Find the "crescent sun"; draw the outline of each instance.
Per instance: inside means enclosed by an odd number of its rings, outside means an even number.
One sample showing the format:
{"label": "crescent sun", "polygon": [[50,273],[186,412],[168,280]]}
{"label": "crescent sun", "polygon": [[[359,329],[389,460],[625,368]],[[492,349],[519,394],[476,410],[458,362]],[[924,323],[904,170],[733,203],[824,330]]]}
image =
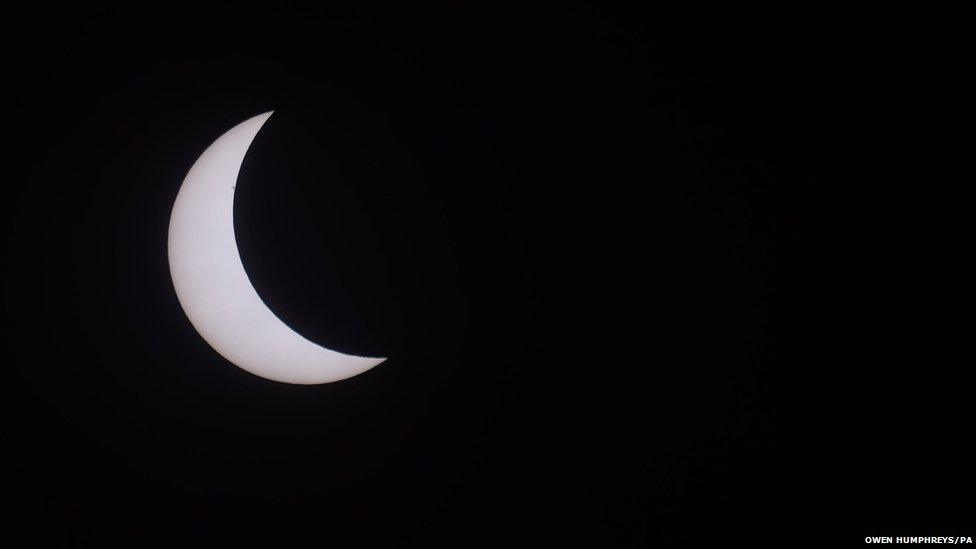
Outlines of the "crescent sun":
{"label": "crescent sun", "polygon": [[191,168],[184,180],[174,204],[169,224],[168,255],[170,270],[177,297],[191,324],[207,343],[222,356],[240,368],[263,378],[292,384],[321,384],[345,379],[363,373],[386,359],[348,355],[330,350],[310,341],[290,328],[265,305],[252,285],[241,261],[234,230],[233,207],[237,176],[246,153],[257,133],[274,111],[250,118],[227,131],[205,150]]}

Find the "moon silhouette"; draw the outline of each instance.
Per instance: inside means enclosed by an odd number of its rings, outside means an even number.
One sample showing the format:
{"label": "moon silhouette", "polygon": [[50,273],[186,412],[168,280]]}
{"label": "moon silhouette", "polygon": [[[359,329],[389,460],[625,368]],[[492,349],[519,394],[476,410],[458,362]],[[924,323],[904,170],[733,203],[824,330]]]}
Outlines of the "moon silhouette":
{"label": "moon silhouette", "polygon": [[250,118],[227,131],[208,147],[190,169],[180,189],[171,214],[168,238],[168,254],[170,270],[177,297],[191,324],[207,343],[222,356],[240,368],[263,378],[291,384],[321,384],[345,379],[367,371],[385,360],[339,353],[313,343],[290,328],[265,305],[248,278],[239,254],[234,230],[233,206],[237,177],[243,160],[255,136],[274,111]]}

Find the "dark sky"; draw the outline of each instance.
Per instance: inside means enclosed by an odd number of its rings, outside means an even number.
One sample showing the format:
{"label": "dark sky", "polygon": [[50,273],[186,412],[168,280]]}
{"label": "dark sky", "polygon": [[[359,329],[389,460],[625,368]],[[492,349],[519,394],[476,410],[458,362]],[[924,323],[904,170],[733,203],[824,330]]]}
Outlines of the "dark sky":
{"label": "dark sky", "polygon": [[[839,106],[870,95],[858,86],[871,79],[836,41],[853,33],[835,14],[769,5],[652,4],[617,8],[570,1],[552,9],[454,5],[191,7],[154,11],[128,5],[15,11],[6,17],[5,54],[4,323],[3,494],[14,510],[4,516],[3,535],[42,547],[242,546],[293,547],[567,546],[640,547],[736,541],[782,546],[783,535],[861,544],[865,535],[945,535],[972,524],[973,454],[957,444],[972,433],[961,371],[932,349],[943,318],[910,286],[925,239],[904,224],[908,193],[877,195],[843,167],[854,156],[867,154],[854,137],[863,120],[841,117]],[[390,359],[360,377],[321,386],[282,385],[243,372],[217,355],[187,323],[170,282],[165,241],[172,202],[190,165],[213,139],[246,118],[272,109],[276,112],[254,141],[237,182],[235,220],[240,255],[260,296],[290,327],[327,348]],[[904,268],[876,277],[869,266],[902,254]],[[903,177],[918,165],[902,155]]]}

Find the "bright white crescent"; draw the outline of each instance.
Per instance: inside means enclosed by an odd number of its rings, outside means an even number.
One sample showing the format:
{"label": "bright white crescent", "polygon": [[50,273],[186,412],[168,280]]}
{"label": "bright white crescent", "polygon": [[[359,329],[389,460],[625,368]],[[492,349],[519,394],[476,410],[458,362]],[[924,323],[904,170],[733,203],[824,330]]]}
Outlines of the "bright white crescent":
{"label": "bright white crescent", "polygon": [[333,351],[313,343],[284,324],[261,300],[246,274],[239,254],[234,230],[233,205],[237,177],[243,160],[255,136],[272,113],[268,112],[244,121],[221,136],[203,153],[191,168],[180,189],[171,214],[168,239],[168,253],[171,275],[180,304],[197,332],[222,356],[242,369],[267,379],[294,384],[321,384],[349,378],[372,368],[386,359],[354,356]]}

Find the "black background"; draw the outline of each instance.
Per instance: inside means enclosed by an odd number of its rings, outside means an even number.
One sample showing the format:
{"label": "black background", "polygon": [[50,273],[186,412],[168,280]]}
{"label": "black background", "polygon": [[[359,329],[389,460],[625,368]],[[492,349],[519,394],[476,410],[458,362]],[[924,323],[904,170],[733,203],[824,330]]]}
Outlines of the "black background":
{"label": "black background", "polygon": [[[454,5],[137,8],[123,5],[14,12],[5,35],[5,235],[4,497],[11,504],[3,534],[27,546],[294,546],[381,547],[563,545],[634,547],[714,542],[863,544],[864,535],[973,535],[970,386],[945,343],[953,338],[937,260],[947,214],[912,182],[937,180],[919,151],[900,144],[877,154],[868,127],[893,135],[927,123],[914,103],[894,101],[879,81],[916,64],[920,55],[905,37],[855,39],[865,30],[842,12],[761,5],[649,4],[641,8],[566,2],[552,9]],[[183,177],[202,149],[234,124],[274,108],[244,162],[235,198],[235,227],[244,264],[261,298],[297,332],[338,351],[390,358],[362,376],[322,386],[286,386],[247,374],[222,359],[191,329],[173,293],[165,252],[169,213]]]}

